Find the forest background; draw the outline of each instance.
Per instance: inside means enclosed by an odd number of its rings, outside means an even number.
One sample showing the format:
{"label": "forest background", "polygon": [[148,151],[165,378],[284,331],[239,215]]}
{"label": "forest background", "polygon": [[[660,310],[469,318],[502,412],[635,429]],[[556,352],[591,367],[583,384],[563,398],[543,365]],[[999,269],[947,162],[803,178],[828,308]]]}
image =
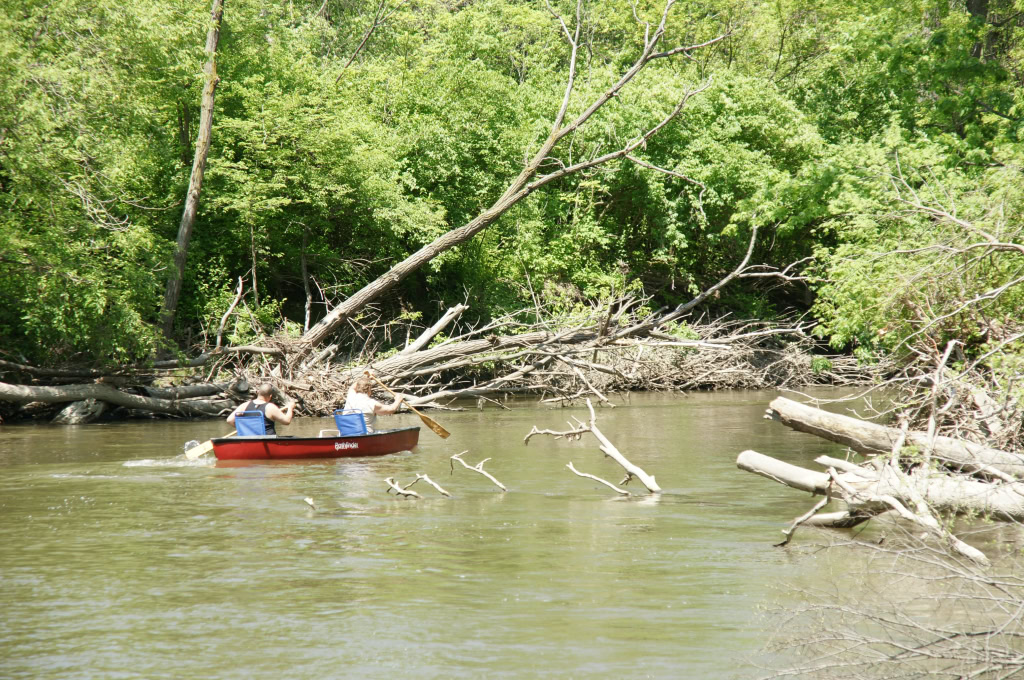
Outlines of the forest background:
{"label": "forest background", "polygon": [[[2,0],[0,39],[0,359],[38,366],[112,366],[145,363],[162,351],[208,347],[242,280],[246,292],[226,331],[227,344],[246,344],[275,333],[296,336],[394,264],[492,205],[548,131],[564,92],[569,50],[556,16],[573,17],[575,4],[500,1],[226,0],[220,34],[212,141],[180,299],[169,340],[160,330],[160,314],[196,145],[211,6],[204,0]],[[1024,207],[1024,0],[777,0],[678,2],[665,36],[674,44],[729,37],[687,57],[655,62],[559,148],[563,160],[589,157],[632,140],[671,110],[689,86],[710,84],[636,154],[540,187],[473,239],[435,258],[390,289],[369,311],[396,352],[409,335],[386,333],[393,322],[430,324],[449,306],[470,301],[468,316],[480,323],[537,302],[565,307],[632,291],[656,304],[677,305],[722,278],[743,257],[753,229],[760,230],[751,262],[789,269],[800,281],[746,279],[721,290],[704,308],[712,314],[761,319],[812,318],[815,338],[865,361],[905,354],[924,335],[939,354],[948,339],[957,339],[959,363],[981,359],[991,379],[1013,394],[1024,361],[1021,218]],[[643,44],[642,20],[657,22],[661,4],[607,0],[586,5],[573,112],[588,103],[632,63]]]}

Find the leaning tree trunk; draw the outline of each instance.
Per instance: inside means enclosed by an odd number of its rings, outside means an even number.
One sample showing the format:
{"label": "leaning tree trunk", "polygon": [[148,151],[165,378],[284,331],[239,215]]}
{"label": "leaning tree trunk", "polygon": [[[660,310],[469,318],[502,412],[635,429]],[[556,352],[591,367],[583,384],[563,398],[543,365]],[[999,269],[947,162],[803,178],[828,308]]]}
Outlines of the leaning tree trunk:
{"label": "leaning tree trunk", "polygon": [[320,344],[352,315],[440,254],[468,240],[496,221],[515,204],[546,184],[562,178],[627,156],[639,148],[645,148],[647,142],[677,116],[691,97],[710,86],[709,81],[692,90],[687,90],[674,108],[658,122],[614,151],[575,163],[559,163],[560,169],[542,175],[538,173],[560,141],[580,129],[597,110],[616,97],[627,84],[652,61],[690,53],[723,40],[727,34],[720,35],[704,43],[671,48],[661,52],[655,52],[665,33],[668,16],[676,0],[666,0],[659,24],[653,31],[648,24],[644,39],[644,46],[639,56],[617,81],[588,104],[580,114],[566,123],[566,116],[574,87],[578,52],[581,42],[583,15],[582,0],[578,0],[574,30],[570,29],[559,16],[559,22],[570,46],[568,76],[560,108],[554,118],[549,134],[518,175],[492,205],[463,226],[448,232],[393,267],[386,273],[367,285],[334,309],[303,335],[304,347],[302,358]]}
{"label": "leaning tree trunk", "polygon": [[171,340],[177,306],[180,295],[190,238],[197,212],[198,204],[211,138],[215,89],[220,81],[216,71],[216,52],[219,39],[224,0],[213,0],[211,12],[211,23],[208,31],[205,49],[209,59],[204,69],[206,75],[202,99],[201,117],[195,153],[185,205],[177,237],[173,269],[167,284],[161,317],[163,334]]}

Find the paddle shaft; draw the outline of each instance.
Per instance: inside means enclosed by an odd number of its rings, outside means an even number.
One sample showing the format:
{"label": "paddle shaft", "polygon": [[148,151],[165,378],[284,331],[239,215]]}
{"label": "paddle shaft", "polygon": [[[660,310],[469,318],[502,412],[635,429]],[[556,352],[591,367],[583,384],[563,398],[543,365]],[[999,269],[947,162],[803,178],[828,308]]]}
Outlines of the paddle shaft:
{"label": "paddle shaft", "polygon": [[[413,407],[412,405],[406,403],[406,406],[413,412],[421,418],[421,419],[430,429],[443,438],[446,438],[451,434],[439,424]],[[394,392],[382,382],[369,372],[365,372],[369,377],[391,394],[394,398],[399,399],[398,395]]]}
{"label": "paddle shaft", "polygon": [[[212,440],[208,440],[192,448],[185,452],[186,458],[189,460],[195,460],[213,450]],[[236,434],[237,431],[232,431],[224,437],[230,437]]]}

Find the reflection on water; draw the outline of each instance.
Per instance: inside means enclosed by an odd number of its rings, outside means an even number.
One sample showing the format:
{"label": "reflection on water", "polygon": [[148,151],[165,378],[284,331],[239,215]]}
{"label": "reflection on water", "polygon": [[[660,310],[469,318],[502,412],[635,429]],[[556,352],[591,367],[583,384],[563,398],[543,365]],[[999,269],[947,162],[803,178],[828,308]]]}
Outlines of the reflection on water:
{"label": "reflection on water", "polygon": [[[210,456],[191,463],[182,456],[182,443],[220,434],[220,422],[147,422],[78,427],[8,426],[0,430],[0,543],[0,587],[5,607],[0,622],[0,676],[32,678],[343,678],[394,673],[429,678],[746,677],[766,631],[758,606],[782,596],[771,588],[779,579],[830,579],[817,557],[770,548],[787,522],[810,507],[807,497],[735,469],[736,454],[747,447],[800,464],[842,449],[761,419],[772,393],[732,392],[691,396],[635,395],[617,408],[598,410],[600,428],[626,456],[656,477],[666,493],[619,498],[598,483],[572,475],[565,465],[617,482],[623,472],[586,437],[579,442],[524,437],[533,425],[557,430],[587,409],[549,409],[524,401],[510,411],[474,410],[437,416],[453,437],[441,441],[424,428],[417,452],[372,459],[220,466]],[[386,476],[406,484],[425,472],[454,496],[446,499],[425,484],[415,486],[424,499],[403,499],[387,493]],[[450,455],[469,449],[468,462],[490,457],[486,469],[510,489],[505,494],[480,475],[449,463]],[[319,419],[297,419],[287,433],[313,436],[326,426]],[[420,425],[416,416],[395,416],[394,426]]]}

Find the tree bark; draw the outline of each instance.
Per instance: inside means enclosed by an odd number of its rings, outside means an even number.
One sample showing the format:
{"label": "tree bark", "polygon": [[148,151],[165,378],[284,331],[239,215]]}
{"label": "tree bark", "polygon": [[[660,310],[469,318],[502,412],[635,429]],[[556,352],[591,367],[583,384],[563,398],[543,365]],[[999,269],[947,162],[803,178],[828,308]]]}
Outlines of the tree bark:
{"label": "tree bark", "polygon": [[[858,452],[869,455],[890,453],[894,443],[901,437],[901,431],[896,428],[888,427],[829,412],[780,397],[770,403],[771,416],[793,429],[811,434],[845,445]],[[984,472],[987,467],[1018,478],[1024,478],[1024,456],[949,437],[939,436],[931,438],[924,432],[907,432],[905,445],[917,447],[946,464],[972,471]]]}
{"label": "tree bark", "polygon": [[[873,477],[870,471],[865,469],[860,472],[842,472],[838,475],[848,486],[876,497],[890,496],[911,507],[915,506],[918,495],[936,512],[945,513],[977,514],[1004,520],[1024,520],[1024,490],[1021,483],[1005,484],[993,484],[962,477],[933,473],[926,478],[920,475],[895,474],[891,469],[884,469]],[[747,449],[739,454],[736,463],[740,469],[760,475],[796,489],[818,495],[826,494],[831,477],[828,473],[809,470]],[[848,498],[840,489],[832,488],[833,497],[846,501],[852,509],[863,505],[855,499]],[[883,508],[872,508],[875,514]]]}
{"label": "tree bark", "polygon": [[189,400],[152,398],[127,393],[106,385],[97,383],[51,387],[15,385],[0,382],[0,400],[19,402],[28,402],[61,403],[95,399],[123,407],[182,416],[217,416],[236,405],[233,400]]}
{"label": "tree bark", "polygon": [[469,308],[468,306],[460,304],[450,309],[436,323],[421,334],[415,341],[411,343],[398,354],[400,355],[408,355],[416,353],[425,347],[430,341],[435,336],[456,318]]}
{"label": "tree bark", "polygon": [[161,316],[162,330],[167,340],[172,338],[176,309],[180,295],[190,239],[195,220],[211,137],[215,91],[219,81],[216,69],[216,52],[219,39],[224,0],[213,0],[211,11],[211,23],[208,30],[205,52],[210,56],[204,69],[205,79],[199,128],[189,185],[176,243],[173,269],[167,284]]}

